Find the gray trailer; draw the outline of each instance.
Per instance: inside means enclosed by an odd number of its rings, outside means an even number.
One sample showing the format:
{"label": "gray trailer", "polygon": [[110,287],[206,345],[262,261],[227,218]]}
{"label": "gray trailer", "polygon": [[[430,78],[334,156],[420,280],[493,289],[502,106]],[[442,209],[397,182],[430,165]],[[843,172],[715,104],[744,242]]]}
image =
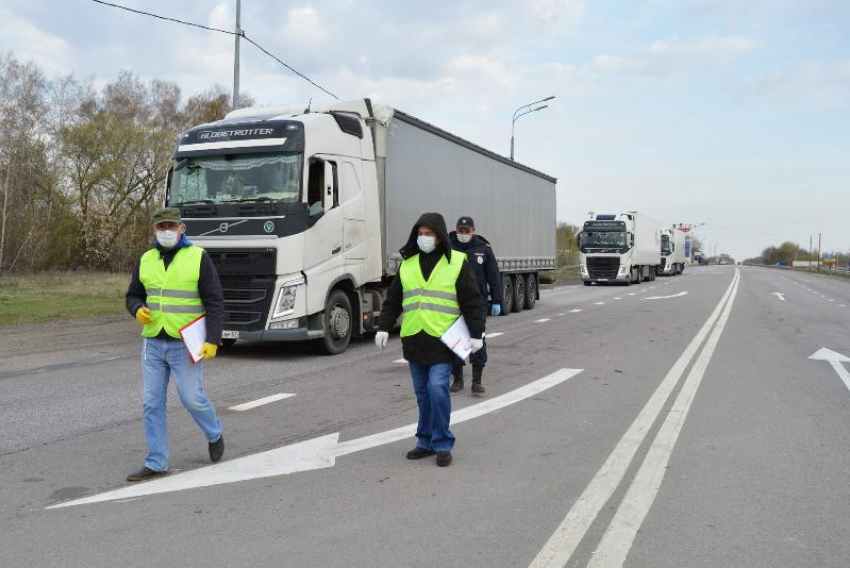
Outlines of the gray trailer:
{"label": "gray trailer", "polygon": [[402,260],[397,250],[408,239],[411,226],[422,212],[431,211],[442,213],[451,228],[459,217],[467,215],[475,219],[477,231],[489,240],[496,255],[503,278],[503,314],[532,307],[539,296],[539,273],[555,269],[556,178],[518,163],[398,110],[390,110],[374,122],[375,143],[382,212],[386,275],[394,274]]}

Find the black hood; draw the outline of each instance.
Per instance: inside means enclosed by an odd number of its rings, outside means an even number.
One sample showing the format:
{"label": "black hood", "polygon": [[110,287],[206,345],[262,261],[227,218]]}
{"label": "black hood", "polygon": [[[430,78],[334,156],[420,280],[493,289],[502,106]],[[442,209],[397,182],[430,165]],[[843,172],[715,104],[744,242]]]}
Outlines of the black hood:
{"label": "black hood", "polygon": [[451,260],[451,255],[452,249],[449,235],[445,221],[442,215],[438,213],[424,213],[413,226],[407,243],[399,251],[402,257],[405,259],[412,257],[420,252],[417,244],[418,228],[423,225],[428,227],[434,231],[440,242],[435,252],[442,250],[448,260]]}

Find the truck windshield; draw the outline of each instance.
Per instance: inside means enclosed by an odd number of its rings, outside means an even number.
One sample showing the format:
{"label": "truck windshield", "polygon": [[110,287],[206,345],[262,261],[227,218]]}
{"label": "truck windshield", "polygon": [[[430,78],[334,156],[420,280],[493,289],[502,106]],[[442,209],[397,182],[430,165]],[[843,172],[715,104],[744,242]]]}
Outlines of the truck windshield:
{"label": "truck windshield", "polygon": [[212,156],[179,159],[175,161],[168,191],[168,204],[175,205],[202,202],[219,204],[224,203],[259,201],[293,203],[301,201],[302,158],[300,154],[247,154]]}
{"label": "truck windshield", "polygon": [[627,240],[627,233],[623,231],[593,232],[584,231],[580,233],[580,239],[579,243],[581,251],[585,253],[592,252],[607,252],[618,253],[628,249]]}
{"label": "truck windshield", "polygon": [[661,245],[661,254],[667,256],[672,252],[670,244],[670,239],[669,235],[662,235],[661,240],[662,238]]}

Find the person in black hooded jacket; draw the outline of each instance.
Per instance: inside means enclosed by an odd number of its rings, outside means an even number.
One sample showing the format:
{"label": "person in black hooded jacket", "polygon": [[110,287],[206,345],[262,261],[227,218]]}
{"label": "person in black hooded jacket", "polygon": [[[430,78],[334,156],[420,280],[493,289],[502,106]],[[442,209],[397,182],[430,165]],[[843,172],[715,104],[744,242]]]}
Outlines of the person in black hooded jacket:
{"label": "person in black hooded jacket", "polygon": [[[452,367],[457,357],[439,338],[424,331],[405,336],[404,326],[402,332],[403,355],[409,364],[419,412],[416,447],[407,454],[408,459],[418,459],[437,454],[437,465],[448,466],[452,459],[451,452],[456,438],[449,429],[451,402],[448,388]],[[461,252],[453,251],[444,219],[439,213],[427,213],[422,215],[413,227],[408,242],[399,251],[405,262],[417,258],[422,277],[428,282],[437,270],[450,270],[453,258],[463,258],[455,283],[455,296],[459,312],[464,318],[469,329],[474,352],[482,347],[486,320],[483,303],[472,268]],[[379,330],[374,341],[382,350],[386,345],[389,333],[404,310],[403,302],[405,293],[414,294],[412,282],[405,282],[400,269],[390,287],[379,320]],[[424,317],[428,310],[415,309],[409,313]]]}

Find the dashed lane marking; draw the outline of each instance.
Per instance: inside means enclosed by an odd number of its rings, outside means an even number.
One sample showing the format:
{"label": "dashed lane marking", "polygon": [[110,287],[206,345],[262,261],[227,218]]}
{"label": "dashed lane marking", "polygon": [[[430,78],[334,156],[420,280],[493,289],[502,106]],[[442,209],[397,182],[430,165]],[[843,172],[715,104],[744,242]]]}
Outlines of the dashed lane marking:
{"label": "dashed lane marking", "polygon": [[252,401],[229,407],[229,410],[240,412],[249,410],[278,401],[297,396],[293,393],[280,393]]}
{"label": "dashed lane marking", "polygon": [[534,324],[535,323],[544,323],[552,320],[549,319],[551,318],[543,318],[538,320],[535,320]]}

